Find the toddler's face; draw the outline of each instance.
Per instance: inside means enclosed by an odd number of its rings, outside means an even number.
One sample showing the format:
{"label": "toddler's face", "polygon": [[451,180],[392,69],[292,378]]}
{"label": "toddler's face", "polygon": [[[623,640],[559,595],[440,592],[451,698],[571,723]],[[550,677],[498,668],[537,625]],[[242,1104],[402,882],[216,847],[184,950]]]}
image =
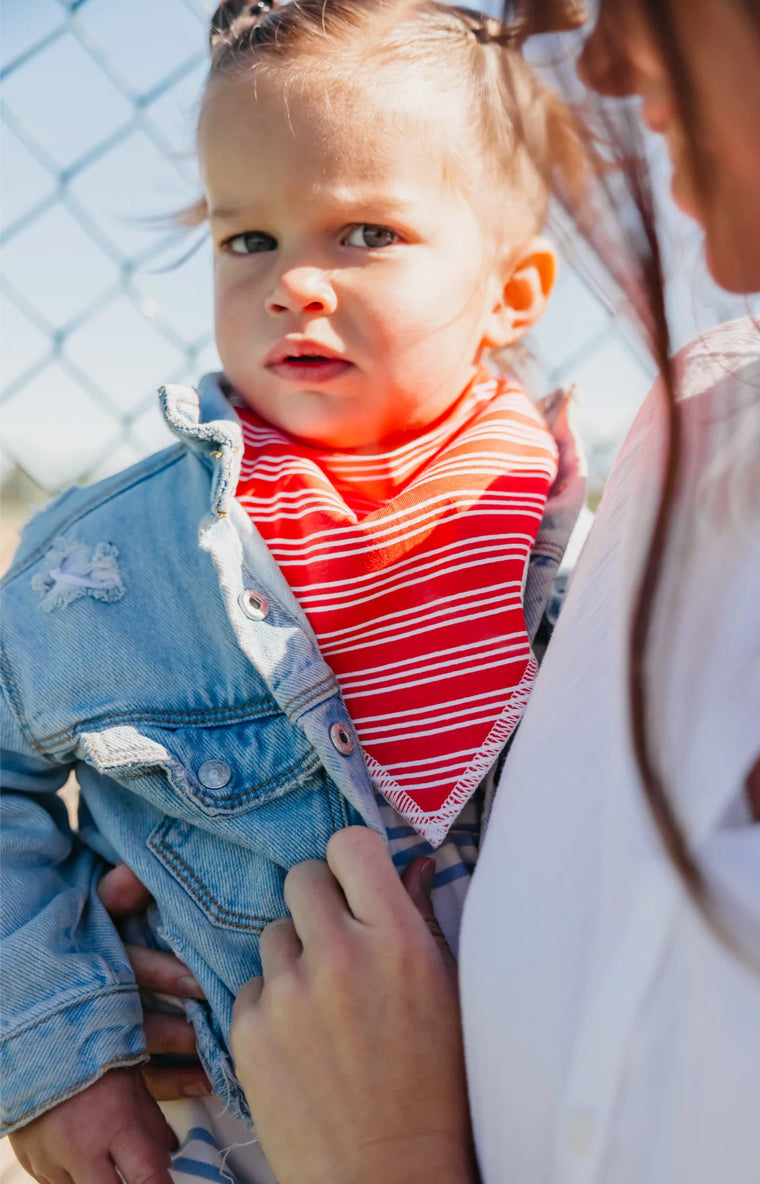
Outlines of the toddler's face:
{"label": "toddler's face", "polygon": [[279,83],[249,77],[216,78],[206,98],[199,128],[199,153],[215,251],[216,340],[227,378],[249,406],[269,422],[314,445],[371,451],[431,423],[449,408],[473,376],[494,309],[501,301],[500,269],[491,240],[462,187],[450,182],[455,163],[443,130],[424,111],[437,109],[434,94],[392,96],[381,113],[355,95],[328,106],[323,91],[304,82],[286,92]]}

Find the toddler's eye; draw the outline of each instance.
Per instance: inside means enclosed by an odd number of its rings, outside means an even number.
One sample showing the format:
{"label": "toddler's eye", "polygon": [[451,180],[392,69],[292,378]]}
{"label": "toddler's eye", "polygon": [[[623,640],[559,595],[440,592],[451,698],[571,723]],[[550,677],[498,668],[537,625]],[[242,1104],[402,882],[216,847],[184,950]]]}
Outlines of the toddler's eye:
{"label": "toddler's eye", "polygon": [[392,245],[398,241],[399,237],[397,233],[385,227],[371,224],[359,224],[350,228],[344,240],[345,244],[353,247],[374,248],[380,248]]}
{"label": "toddler's eye", "polygon": [[223,246],[231,253],[241,255],[247,255],[275,250],[277,245],[276,240],[271,236],[263,232],[246,232],[228,239]]}

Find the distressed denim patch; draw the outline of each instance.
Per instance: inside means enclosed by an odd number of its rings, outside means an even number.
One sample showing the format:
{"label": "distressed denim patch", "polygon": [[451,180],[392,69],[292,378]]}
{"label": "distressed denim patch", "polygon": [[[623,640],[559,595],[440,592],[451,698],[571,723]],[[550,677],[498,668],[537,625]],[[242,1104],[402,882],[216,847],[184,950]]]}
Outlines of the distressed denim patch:
{"label": "distressed denim patch", "polygon": [[38,608],[46,612],[65,607],[74,601],[86,595],[105,602],[112,602],[122,598],[125,590],[123,580],[117,564],[118,549],[110,543],[97,543],[94,548],[80,540],[62,536],[55,540],[45,558],[45,570],[39,572],[33,577],[32,588],[42,595]]}

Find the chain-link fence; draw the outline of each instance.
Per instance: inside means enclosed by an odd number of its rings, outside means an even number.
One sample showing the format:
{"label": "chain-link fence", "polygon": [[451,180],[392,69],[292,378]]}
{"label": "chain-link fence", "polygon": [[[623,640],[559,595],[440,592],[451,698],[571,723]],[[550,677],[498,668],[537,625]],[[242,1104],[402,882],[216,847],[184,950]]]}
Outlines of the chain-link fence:
{"label": "chain-link fence", "polygon": [[[214,4],[208,0],[3,0],[2,130],[3,184],[2,225],[2,481],[6,518],[14,519],[73,481],[88,482],[124,466],[169,441],[157,412],[155,390],[162,382],[193,381],[217,364],[211,329],[211,256],[204,233],[189,237],[172,228],[170,216],[197,196],[192,146],[197,101],[206,67],[207,22]],[[581,412],[598,484],[650,378],[649,364],[626,330],[618,311],[592,292],[570,265],[566,267],[556,296],[532,343],[548,383],[579,381],[581,389]]]}

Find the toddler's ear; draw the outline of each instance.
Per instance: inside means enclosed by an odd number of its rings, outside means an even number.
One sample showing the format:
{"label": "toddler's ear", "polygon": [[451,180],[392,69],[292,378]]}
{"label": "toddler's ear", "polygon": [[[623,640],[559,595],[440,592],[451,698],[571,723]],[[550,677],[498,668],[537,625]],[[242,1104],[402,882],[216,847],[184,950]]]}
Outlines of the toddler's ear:
{"label": "toddler's ear", "polygon": [[499,285],[498,298],[487,321],[482,344],[487,348],[498,349],[509,345],[520,339],[536,322],[543,313],[554,285],[557,271],[557,257],[551,245],[541,237],[535,237],[524,245],[517,256],[512,255],[505,263],[503,275],[496,281]]}

